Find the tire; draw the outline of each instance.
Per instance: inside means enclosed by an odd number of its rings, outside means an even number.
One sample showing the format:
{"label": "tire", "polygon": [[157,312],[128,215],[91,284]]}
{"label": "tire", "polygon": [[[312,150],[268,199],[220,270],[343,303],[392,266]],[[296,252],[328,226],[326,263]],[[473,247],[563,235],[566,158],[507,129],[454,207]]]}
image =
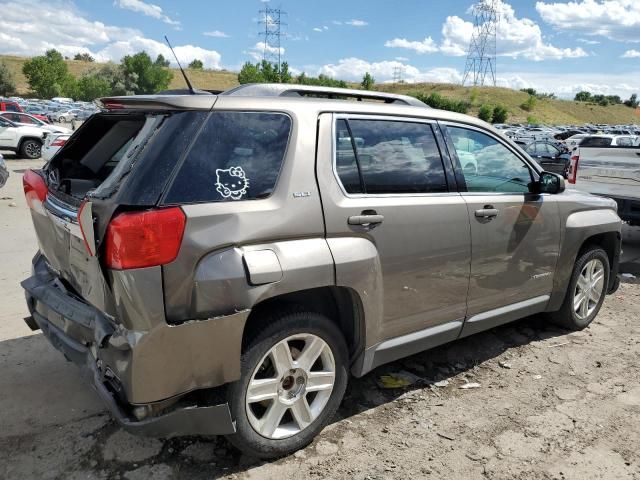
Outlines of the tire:
{"label": "tire", "polygon": [[[608,255],[601,247],[591,246],[581,252],[575,264],[563,305],[558,311],[551,314],[552,320],[558,325],[567,329],[576,331],[586,328],[598,314],[606,296],[610,273],[610,267]],[[592,294],[582,295],[582,300],[577,306],[578,296],[585,287],[592,288]],[[591,271],[592,277],[589,281],[589,267],[596,264],[596,269]],[[601,278],[597,273],[601,270]],[[596,277],[600,279],[596,283]]]}
{"label": "tire", "polygon": [[[237,448],[249,456],[261,459],[273,459],[287,455],[308,445],[333,417],[341,403],[348,381],[348,351],[344,338],[336,325],[323,315],[311,312],[289,310],[272,315],[263,322],[264,328],[248,341],[242,356],[240,380],[229,385],[227,395],[232,417],[236,423],[236,433],[226,437]],[[297,368],[305,366],[305,352],[311,368]],[[260,381],[266,390],[254,390]],[[278,355],[280,366],[276,368],[274,355]],[[334,374],[332,387],[330,372],[332,365]],[[319,356],[313,362],[314,352]],[[250,401],[252,389],[254,401]]]}
{"label": "tire", "polygon": [[36,159],[40,158],[41,154],[42,144],[40,141],[33,139],[28,139],[23,141],[20,147],[20,153],[21,157],[29,159]]}

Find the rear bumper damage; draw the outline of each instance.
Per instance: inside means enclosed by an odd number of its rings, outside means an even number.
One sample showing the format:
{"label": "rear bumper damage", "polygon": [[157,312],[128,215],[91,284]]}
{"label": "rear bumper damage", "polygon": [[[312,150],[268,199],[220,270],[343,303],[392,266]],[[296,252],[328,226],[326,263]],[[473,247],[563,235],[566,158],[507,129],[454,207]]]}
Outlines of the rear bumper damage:
{"label": "rear bumper damage", "polygon": [[[79,366],[85,379],[91,384],[113,416],[127,431],[144,436],[216,435],[235,433],[235,426],[228,405],[215,387],[227,382],[219,380],[225,376],[219,371],[210,371],[210,376],[215,382],[206,382],[194,374],[183,382],[175,383],[176,374],[167,369],[168,362],[179,362],[178,372],[193,371],[201,373],[217,362],[220,371],[225,361],[218,356],[229,354],[229,348],[217,354],[208,352],[210,358],[205,362],[189,361],[194,347],[190,341],[196,336],[213,333],[211,328],[216,325],[226,331],[216,331],[223,337],[229,327],[227,322],[234,320],[243,327],[248,312],[241,312],[222,318],[228,321],[193,330],[189,325],[207,324],[218,319],[213,319],[190,323],[187,327],[163,325],[146,332],[126,331],[107,315],[69,293],[58,278],[41,265],[41,257],[34,262],[34,275],[23,282],[31,316],[24,320],[31,329],[40,329],[53,346],[69,360]],[[147,401],[131,401],[132,391],[141,398],[146,396],[154,399]],[[157,396],[160,392],[172,392],[164,397]],[[207,352],[195,352],[201,357],[207,357]],[[212,338],[211,345],[215,347],[216,341]]]}

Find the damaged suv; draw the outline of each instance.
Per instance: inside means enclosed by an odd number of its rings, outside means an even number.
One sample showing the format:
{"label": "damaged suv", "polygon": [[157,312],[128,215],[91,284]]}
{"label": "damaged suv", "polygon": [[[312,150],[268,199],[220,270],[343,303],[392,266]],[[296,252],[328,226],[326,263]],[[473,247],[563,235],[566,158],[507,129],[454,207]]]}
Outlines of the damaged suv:
{"label": "damaged suv", "polygon": [[102,99],[104,110],[86,121],[43,169],[24,173],[24,186],[39,244],[31,277],[23,282],[31,315],[25,320],[32,329],[40,329],[68,359],[81,366],[115,418],[130,432],[157,436],[221,434],[252,457],[275,458],[307,445],[331,419],[343,398],[349,375],[361,376],[380,365],[528,315],[543,313],[569,329],[584,329],[598,313],[606,294],[616,290],[621,226],[614,201],[564,189],[563,177],[544,171],[516,145],[476,118],[429,108],[414,98],[383,93],[289,85],[247,85],[219,94],[165,94]]}

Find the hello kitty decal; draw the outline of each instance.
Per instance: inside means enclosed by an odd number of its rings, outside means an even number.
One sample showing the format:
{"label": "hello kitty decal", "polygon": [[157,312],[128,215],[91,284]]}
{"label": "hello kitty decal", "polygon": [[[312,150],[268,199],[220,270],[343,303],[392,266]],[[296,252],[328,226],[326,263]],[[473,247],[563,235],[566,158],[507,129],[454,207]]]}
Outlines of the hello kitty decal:
{"label": "hello kitty decal", "polygon": [[231,167],[227,169],[216,169],[216,174],[217,178],[216,185],[216,189],[223,198],[230,198],[234,200],[239,200],[246,194],[249,187],[249,182],[244,171],[241,167]]}

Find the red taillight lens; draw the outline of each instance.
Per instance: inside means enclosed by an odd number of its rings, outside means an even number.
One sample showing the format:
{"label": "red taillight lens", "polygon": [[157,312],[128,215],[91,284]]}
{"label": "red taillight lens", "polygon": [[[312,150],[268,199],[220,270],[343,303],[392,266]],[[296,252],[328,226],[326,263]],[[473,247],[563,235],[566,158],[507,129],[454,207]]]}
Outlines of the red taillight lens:
{"label": "red taillight lens", "polygon": [[43,178],[33,170],[26,170],[23,175],[23,186],[26,200],[29,208],[34,209],[41,208],[41,204],[45,201],[48,192],[48,188]]}
{"label": "red taillight lens", "polygon": [[177,257],[182,241],[186,220],[185,215],[179,207],[141,212],[122,213],[116,216],[109,224],[106,232],[105,261],[107,268],[119,270],[148,267],[166,264],[171,262]]}
{"label": "red taillight lens", "polygon": [[570,161],[570,165],[568,177],[568,181],[571,185],[576,183],[578,167],[579,159],[579,155],[575,155],[571,157]]}
{"label": "red taillight lens", "polygon": [[51,143],[50,146],[60,147],[64,146],[67,140],[58,138]]}

